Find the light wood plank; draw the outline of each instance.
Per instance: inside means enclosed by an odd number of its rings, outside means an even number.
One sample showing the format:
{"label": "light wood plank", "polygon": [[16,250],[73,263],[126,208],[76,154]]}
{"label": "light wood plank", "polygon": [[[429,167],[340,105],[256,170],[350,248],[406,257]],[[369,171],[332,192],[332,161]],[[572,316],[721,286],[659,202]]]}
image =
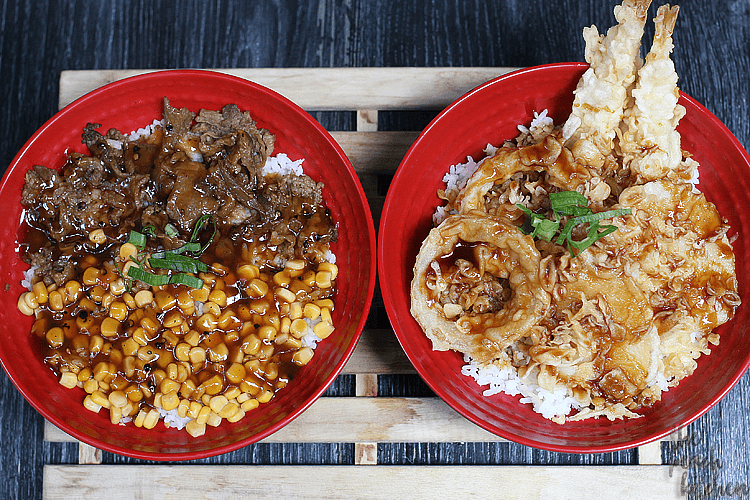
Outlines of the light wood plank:
{"label": "light wood plank", "polygon": [[[501,442],[505,440],[477,426],[461,416],[440,399],[435,397],[422,398],[352,397],[322,397],[301,415],[286,426],[267,438],[262,442],[475,442]],[[75,439],[47,422],[45,429],[45,440],[53,442],[69,442]]]}
{"label": "light wood plank", "polygon": [[116,499],[219,499],[242,498],[265,499],[386,499],[419,497],[425,499],[463,498],[520,500],[553,499],[599,500],[603,498],[624,499],[657,499],[664,500],[684,498],[681,494],[681,473],[675,473],[667,466],[436,466],[425,467],[405,466],[231,466],[109,465],[89,466],[49,465],[44,467],[44,500],[70,500],[99,498]]}
{"label": "light wood plank", "polygon": [[79,456],[78,463],[82,465],[88,465],[101,464],[102,460],[102,450],[98,449],[80,441],[78,444]]}
{"label": "light wood plank", "polygon": [[641,465],[662,465],[661,454],[661,441],[655,441],[638,447],[638,463]]}
{"label": "light wood plank", "polygon": [[331,132],[332,137],[338,142],[350,160],[357,173],[364,174],[394,174],[401,161],[411,145],[417,139],[419,132],[404,131],[385,132]]}
{"label": "light wood plank", "polygon": [[[442,109],[466,92],[491,79],[518,68],[465,67],[461,68],[263,68],[217,69],[216,71],[242,77],[275,90],[308,111],[327,110],[387,110]],[[154,70],[78,70],[62,71],[60,79],[59,106],[63,107],[84,94],[101,86],[123,78],[153,71]]]}

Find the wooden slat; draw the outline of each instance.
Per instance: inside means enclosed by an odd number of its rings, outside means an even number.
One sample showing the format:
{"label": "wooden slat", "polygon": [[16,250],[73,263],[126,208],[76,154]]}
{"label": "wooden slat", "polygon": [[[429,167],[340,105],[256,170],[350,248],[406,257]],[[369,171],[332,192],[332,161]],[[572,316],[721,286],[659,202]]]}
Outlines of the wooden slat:
{"label": "wooden slat", "polygon": [[[245,78],[275,90],[308,111],[325,110],[383,110],[442,109],[464,93],[487,81],[518,68],[303,68],[217,69],[217,71]],[[123,78],[155,70],[77,70],[61,72],[59,106],[63,107],[84,94],[101,86]]]}
{"label": "wooden slat", "polygon": [[332,137],[338,142],[352,163],[357,173],[366,174],[376,174],[380,173],[391,174],[395,172],[399,164],[411,145],[418,136],[420,132],[331,132]]}
{"label": "wooden slat", "polygon": [[[311,407],[289,424],[267,438],[262,442],[483,442],[501,442],[505,440],[480,428],[457,413],[438,397],[419,398],[385,397],[323,397],[314,402]],[[52,442],[74,442],[74,438],[47,422],[45,428],[45,440]]]}
{"label": "wooden slat", "polygon": [[665,500],[681,498],[681,471],[665,466],[433,466],[426,467],[398,466],[361,467],[357,466],[172,466],[168,465],[126,466],[107,465],[85,466],[56,465],[44,467],[44,500],[68,500],[102,498],[110,500],[139,498],[188,499],[219,499],[242,498],[265,499],[306,499],[313,498],[390,500],[396,498],[414,498],[431,499],[460,498],[521,500],[574,498],[578,500],[623,499],[656,499]]}

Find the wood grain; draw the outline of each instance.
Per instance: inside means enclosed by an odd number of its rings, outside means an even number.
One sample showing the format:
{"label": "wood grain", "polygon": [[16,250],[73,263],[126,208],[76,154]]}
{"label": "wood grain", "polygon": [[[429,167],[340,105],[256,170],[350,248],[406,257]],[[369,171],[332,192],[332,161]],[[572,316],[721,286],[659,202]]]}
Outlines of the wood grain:
{"label": "wood grain", "polygon": [[680,492],[680,474],[662,466],[601,467],[527,466],[496,468],[473,466],[402,467],[396,466],[362,467],[289,466],[272,468],[261,466],[155,466],[100,466],[46,466],[44,470],[44,500],[88,500],[94,498],[122,499],[139,498],[188,499],[219,499],[242,498],[265,499],[355,499],[390,500],[400,498],[444,499],[448,495],[453,498],[462,498],[520,500],[574,498],[578,500],[625,499],[653,499],[666,500],[683,498]]}

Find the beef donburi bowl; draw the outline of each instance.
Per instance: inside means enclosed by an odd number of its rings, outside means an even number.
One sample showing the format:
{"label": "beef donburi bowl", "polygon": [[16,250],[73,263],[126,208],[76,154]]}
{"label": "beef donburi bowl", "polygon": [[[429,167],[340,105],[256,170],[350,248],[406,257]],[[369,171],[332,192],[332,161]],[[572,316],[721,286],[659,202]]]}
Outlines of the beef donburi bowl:
{"label": "beef donburi bowl", "polygon": [[5,212],[2,240],[5,284],[1,357],[4,368],[18,389],[43,416],[74,437],[102,449],[141,458],[168,460],[195,458],[226,452],[261,439],[289,423],[321,395],[341,370],[361,334],[374,289],[374,230],[370,212],[358,179],[341,148],[311,116],[279,94],[246,80],[214,72],[181,70],[150,73],[115,82],[85,95],[53,117],[30,139],[7,170],[1,187]]}

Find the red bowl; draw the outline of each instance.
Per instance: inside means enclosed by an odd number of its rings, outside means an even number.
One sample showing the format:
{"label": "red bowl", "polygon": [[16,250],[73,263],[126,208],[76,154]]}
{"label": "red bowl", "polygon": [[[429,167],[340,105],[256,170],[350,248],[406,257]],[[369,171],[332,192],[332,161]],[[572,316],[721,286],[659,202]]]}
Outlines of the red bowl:
{"label": "red bowl", "polygon": [[487,144],[499,145],[517,135],[516,124],[529,124],[535,111],[547,109],[557,125],[563,123],[571,111],[574,90],[587,65],[580,63],[562,63],[529,68],[499,77],[467,93],[438,115],[422,133],[405,156],[390,186],[382,212],[378,242],[379,278],[384,302],[395,332],[409,359],[432,390],[463,416],[492,433],[525,445],[560,452],[604,452],[634,447],[662,437],[698,418],[720,400],[738,381],[750,364],[749,309],[747,295],[750,260],[750,233],[747,222],[741,216],[750,204],[750,157],[730,131],[710,112],[690,97],[681,94],[680,102],[688,112],[679,124],[683,148],[691,152],[700,164],[700,188],[730,222],[733,235],[740,295],[746,299],[733,320],[719,329],[722,345],[712,348],[712,354],[700,358],[695,373],[664,394],[661,402],[645,412],[643,418],[611,422],[603,419],[557,424],[545,419],[516,398],[502,394],[486,398],[472,378],[461,375],[462,354],[433,351],[431,343],[410,313],[410,286],[416,254],[432,226],[432,214],[441,203],[436,194],[450,165],[465,162],[468,155],[479,161]]}
{"label": "red bowl", "polygon": [[[268,89],[243,79],[211,71],[177,70],[149,73],[112,83],[87,94],[60,111],[33,135],[9,166],[0,186],[4,216],[0,222],[0,256],[5,289],[0,299],[0,360],[9,377],[24,396],[44,417],[72,436],[100,449],[144,459],[167,460],[195,459],[231,451],[264,438],[287,424],[312,404],[325,390],[339,373],[350,356],[360,336],[371,304],[376,279],[375,230],[368,204],[355,172],[343,151],[319,123],[291,101]],[[83,127],[89,122],[101,123],[103,131],[113,127],[127,133],[161,119],[162,100],[165,95],[175,107],[186,107],[195,112],[201,109],[219,109],[227,103],[236,103],[240,109],[249,111],[258,124],[276,134],[276,153],[286,153],[293,160],[304,158],[304,173],[325,184],[324,199],[338,228],[340,240],[332,246],[340,271],[337,279],[336,306],[333,315],[336,331],[317,347],[315,357],[270,403],[262,405],[235,424],[225,422],[217,428],[208,428],[202,437],[193,438],[184,431],[170,430],[160,424],[152,430],[111,424],[106,411],[95,414],[82,408],[83,389],[69,390],[59,385],[57,378],[38,356],[37,340],[30,334],[31,319],[18,312],[16,302],[23,290],[21,283],[26,266],[17,253],[17,242],[22,209],[20,202],[25,172],[35,164],[56,167],[63,166],[66,150],[87,151],[80,138]]]}

